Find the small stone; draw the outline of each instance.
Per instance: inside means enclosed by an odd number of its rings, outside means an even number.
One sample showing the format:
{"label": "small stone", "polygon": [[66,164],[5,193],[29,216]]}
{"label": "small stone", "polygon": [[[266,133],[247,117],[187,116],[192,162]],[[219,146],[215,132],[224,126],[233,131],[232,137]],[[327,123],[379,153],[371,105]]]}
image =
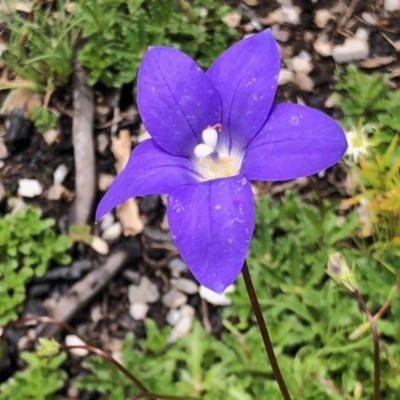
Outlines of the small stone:
{"label": "small stone", "polygon": [[399,10],[400,10],[400,0],[385,0],[384,4],[384,8],[389,12],[393,12]]}
{"label": "small stone", "polygon": [[180,278],[176,279],[172,278],[170,282],[171,282],[172,287],[173,286],[178,290],[185,293],[190,294],[194,294],[198,292],[198,287],[196,283],[191,280],[183,278]]}
{"label": "small stone", "polygon": [[311,55],[306,51],[301,51],[299,54],[291,59],[292,70],[297,73],[309,74],[312,71],[313,67],[311,60]]}
{"label": "small stone", "polygon": [[56,201],[60,200],[63,196],[66,190],[66,188],[62,185],[52,185],[48,190],[46,196],[48,200],[52,201]]}
{"label": "small stone", "polygon": [[108,254],[109,250],[109,247],[106,241],[98,236],[93,236],[92,241],[90,247],[98,253],[104,255]]}
{"label": "small stone", "polygon": [[98,322],[104,318],[104,317],[101,306],[97,304],[92,307],[90,311],[90,318],[92,322]]}
{"label": "small stone", "polygon": [[115,219],[112,213],[110,212],[103,216],[100,222],[100,227],[103,232],[113,225],[115,220]]}
{"label": "small stone", "polygon": [[183,337],[188,334],[192,326],[195,314],[195,310],[190,305],[184,305],[180,311],[181,316],[179,320],[175,325],[170,334],[168,340],[169,343],[175,342],[178,339]]}
{"label": "small stone", "polygon": [[181,258],[177,257],[175,257],[169,262],[168,266],[170,269],[174,277],[179,277],[181,273],[187,271],[187,265],[183,262]]}
{"label": "small stone", "polygon": [[[74,335],[67,335],[65,338],[66,346],[85,346],[86,344],[85,342],[81,340],[78,336]],[[76,348],[74,349],[70,349],[69,352],[73,355],[79,357],[85,357],[89,352],[88,350],[81,348]]]}
{"label": "small stone", "polygon": [[282,7],[281,7],[284,20],[284,22],[289,23],[287,24],[298,25],[300,22],[300,8],[296,7],[289,4],[287,5],[282,5]]}
{"label": "small stone", "polygon": [[51,145],[56,142],[59,138],[60,133],[58,129],[51,129],[47,131],[42,135],[42,136],[47,145]]}
{"label": "small stone", "polygon": [[18,188],[18,195],[24,197],[32,198],[41,195],[43,191],[42,187],[38,180],[32,179],[20,179],[18,182],[19,187]]}
{"label": "small stone", "polygon": [[166,316],[166,321],[172,326],[176,325],[178,322],[181,316],[180,310],[176,309],[170,309]]}
{"label": "small stone", "polygon": [[326,9],[320,9],[315,12],[315,17],[314,21],[317,26],[322,29],[323,28],[325,28],[329,21],[333,19],[334,19],[334,17],[331,13],[331,12]]}
{"label": "small stone", "polygon": [[295,76],[295,84],[302,90],[307,92],[311,92],[314,88],[314,84],[311,78],[307,75],[303,73],[297,73]]}
{"label": "small stone", "polygon": [[334,46],[332,51],[332,55],[334,59],[337,63],[347,63],[351,61],[360,60],[364,60],[368,56],[369,50],[368,40],[368,35],[365,30],[360,28],[357,32],[355,36],[351,38],[347,38],[343,44]]}
{"label": "small stone", "polygon": [[187,296],[181,292],[180,292],[174,288],[172,288],[162,297],[162,301],[164,305],[170,308],[177,308],[181,306],[187,302]]}
{"label": "small stone", "polygon": [[157,301],[160,297],[159,292],[157,286],[153,283],[146,277],[144,276],[141,280],[139,285],[133,285],[129,286],[128,291],[128,297],[131,304],[142,303],[153,303]]}
{"label": "small stone", "polygon": [[290,31],[279,28],[281,27],[277,24],[273,24],[271,28],[272,33],[275,39],[280,42],[285,43],[290,39]]}
{"label": "small stone", "polygon": [[237,12],[231,12],[222,17],[222,22],[226,24],[228,27],[233,28],[237,28],[240,23],[241,19],[241,15]]}
{"label": "small stone", "polygon": [[230,285],[225,291],[224,293],[220,295],[209,289],[203,286],[200,286],[199,292],[200,296],[201,297],[211,304],[221,306],[226,306],[231,304],[233,302],[224,294],[234,291],[234,285]]}
{"label": "small stone", "polygon": [[278,84],[281,85],[285,85],[289,83],[292,83],[294,79],[294,73],[288,69],[281,68],[283,69],[280,70]]}
{"label": "small stone", "polygon": [[115,241],[115,240],[119,238],[122,233],[122,227],[120,222],[116,222],[105,230],[102,235],[103,239],[104,239],[109,242]]}
{"label": "small stone", "polygon": [[313,46],[315,51],[320,55],[324,57],[328,57],[332,55],[332,51],[333,47],[332,43],[328,41],[323,37],[318,37],[316,41],[314,42]]}
{"label": "small stone", "polygon": [[56,169],[53,174],[53,181],[54,185],[59,185],[63,182],[69,171],[68,170],[67,166],[64,164],[60,164]]}
{"label": "small stone", "polygon": [[108,189],[115,178],[115,176],[110,174],[100,173],[98,179],[98,189],[104,192]]}
{"label": "small stone", "polygon": [[374,26],[378,24],[378,22],[376,18],[371,14],[367,12],[363,12],[361,15],[362,19],[367,23]]}
{"label": "small stone", "polygon": [[149,309],[149,306],[145,303],[134,303],[136,304],[131,304],[130,307],[129,312],[133,319],[138,320],[136,321],[144,320],[146,316]]}
{"label": "small stone", "polygon": [[105,153],[107,149],[110,144],[110,139],[108,135],[104,133],[100,133],[96,138],[96,143],[97,151],[101,154],[105,154]]}
{"label": "small stone", "polygon": [[332,108],[338,105],[337,96],[337,94],[336,93],[332,93],[326,100],[324,104],[325,107],[328,108]]}

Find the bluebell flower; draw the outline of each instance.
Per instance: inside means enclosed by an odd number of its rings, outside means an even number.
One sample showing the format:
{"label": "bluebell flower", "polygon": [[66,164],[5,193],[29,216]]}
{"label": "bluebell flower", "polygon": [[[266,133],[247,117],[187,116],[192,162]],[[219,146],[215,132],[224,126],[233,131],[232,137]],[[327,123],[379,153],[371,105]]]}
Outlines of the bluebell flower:
{"label": "bluebell flower", "polygon": [[220,294],[237,278],[243,265],[254,228],[254,201],[249,180],[272,181],[288,180],[316,173],[331,166],[340,160],[348,146],[343,130],[333,119],[316,110],[297,104],[273,104],[280,68],[280,58],[278,46],[269,29],[240,41],[221,54],[205,73],[188,55],[176,49],[162,46],[150,47],[144,57],[138,72],[137,89],[137,102],[140,114],[151,138],[136,146],[125,168],[116,178],[99,204],[96,215],[97,220],[113,208],[131,197],[158,194],[168,194],[167,215],[172,236],[183,259],[194,276],[202,285]]}

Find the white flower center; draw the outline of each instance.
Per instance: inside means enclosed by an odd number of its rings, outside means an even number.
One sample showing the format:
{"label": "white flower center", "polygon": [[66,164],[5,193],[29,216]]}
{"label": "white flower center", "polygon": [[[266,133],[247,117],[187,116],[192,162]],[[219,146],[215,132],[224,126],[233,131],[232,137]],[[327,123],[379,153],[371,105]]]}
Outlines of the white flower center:
{"label": "white flower center", "polygon": [[199,173],[205,181],[219,178],[235,176],[239,174],[243,158],[243,155],[233,152],[234,151],[229,152],[225,149],[218,147],[218,131],[213,127],[207,127],[202,133],[203,143],[198,144],[194,149],[194,162]]}

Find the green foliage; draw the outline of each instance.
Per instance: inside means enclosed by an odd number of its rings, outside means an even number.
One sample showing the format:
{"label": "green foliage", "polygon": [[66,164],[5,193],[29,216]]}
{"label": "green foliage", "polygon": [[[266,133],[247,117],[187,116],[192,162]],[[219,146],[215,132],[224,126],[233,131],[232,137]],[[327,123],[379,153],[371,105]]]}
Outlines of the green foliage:
{"label": "green foliage", "polygon": [[43,8],[37,4],[33,11],[31,20],[15,11],[9,3],[9,15],[0,15],[7,23],[11,33],[10,39],[6,50],[2,56],[5,65],[30,84],[31,89],[45,92],[49,95],[55,88],[66,84],[72,71],[73,48],[77,32],[74,28],[76,24],[65,10],[68,0],[58,0],[57,5],[57,14],[52,13],[50,6]]}
{"label": "green foliage", "polygon": [[[256,234],[251,247],[249,266],[284,376],[294,399],[344,399],[333,387],[346,392],[345,399],[356,399],[354,392],[362,385],[364,400],[372,398],[372,350],[370,332],[365,329],[350,340],[349,336],[363,325],[365,320],[355,300],[329,280],[324,272],[329,252],[339,249],[355,262],[357,279],[361,292],[367,295],[371,307],[374,311],[390,297],[392,301],[392,307],[386,320],[378,322],[386,352],[382,359],[382,398],[393,400],[398,399],[400,348],[396,333],[400,328],[400,303],[393,295],[393,275],[348,248],[348,238],[359,221],[354,213],[343,222],[335,216],[336,203],[325,202],[321,210],[305,204],[295,194],[288,194],[280,204],[264,198],[258,206]],[[239,278],[236,290],[231,296],[234,303],[225,309],[224,325],[227,329],[219,339],[207,335],[199,323],[195,323],[189,335],[168,346],[169,328],[159,331],[153,321],[146,321],[147,338],[135,345],[131,333],[125,338],[122,354],[123,364],[149,387],[151,391],[186,396],[195,396],[207,400],[221,400],[282,399],[263,350],[260,336],[253,317],[243,281]],[[90,355],[85,362],[92,373],[76,383],[80,388],[102,393],[104,399],[124,398],[139,392],[129,380],[104,361]]]}
{"label": "green foliage", "polygon": [[79,61],[90,71],[89,82],[93,84],[99,81],[110,87],[119,87],[135,78],[138,66],[148,45],[171,45],[179,48],[196,58],[201,66],[208,66],[215,57],[226,48],[229,42],[236,36],[236,32],[222,23],[221,18],[230,8],[222,6],[213,0],[196,0],[192,2],[167,0],[149,0],[145,2],[141,0],[81,0],[76,3],[74,13],[81,22],[83,36],[87,41],[79,53]]}
{"label": "green foliage", "polygon": [[32,106],[28,111],[27,116],[34,124],[39,133],[44,133],[49,130],[56,127],[58,117],[53,113],[46,108],[36,106]]}
{"label": "green foliage", "polygon": [[355,119],[355,123],[361,115],[370,122],[376,122],[376,118],[377,114],[387,111],[387,104],[386,97],[389,92],[389,88],[387,84],[387,76],[380,74],[368,74],[360,72],[355,65],[350,64],[345,71],[339,74],[339,80],[335,88],[338,98],[338,102],[346,117]]}
{"label": "green foliage", "polygon": [[212,0],[196,0],[192,1],[184,0],[180,0],[181,8],[181,12],[174,12],[172,16],[166,31],[166,40],[164,44],[168,43],[173,46],[178,48],[192,56],[199,64],[202,68],[208,68],[215,58],[225,50],[231,43],[235,39],[239,37],[239,33],[222,22],[222,18],[232,10],[227,6],[218,1]]}
{"label": "green foliage", "polygon": [[[399,270],[400,254],[399,246],[400,242],[400,97],[399,91],[391,91],[386,83],[387,79],[386,75],[378,74],[371,75],[360,72],[353,66],[349,66],[347,72],[341,76],[341,80],[337,84],[338,103],[347,118],[342,122],[346,126],[352,125],[362,129],[370,145],[365,154],[360,159],[358,164],[352,165],[352,173],[354,185],[354,195],[350,202],[357,205],[364,213],[365,236],[369,235],[374,238],[374,242],[369,249],[373,257],[392,271]],[[365,126],[373,127],[366,132]]]}
{"label": "green foliage", "polygon": [[28,400],[60,400],[64,397],[56,394],[64,385],[68,375],[60,368],[66,357],[65,353],[58,354],[50,357],[43,357],[33,352],[22,352],[21,357],[27,364],[25,369],[16,373],[6,382],[0,386],[0,400],[15,400],[19,399]]}
{"label": "green foliage", "polygon": [[82,242],[88,245],[92,244],[91,243],[93,238],[91,234],[90,235],[91,227],[88,225],[71,224],[68,235],[69,239],[73,242]]}
{"label": "green foliage", "polygon": [[56,234],[53,229],[54,219],[41,219],[41,212],[33,207],[27,207],[20,210],[15,214],[8,214],[0,219],[0,263],[1,267],[0,272],[0,326],[17,317],[25,298],[25,285],[35,276],[42,276],[46,271],[52,260],[58,263],[65,264],[70,263],[70,257],[66,253],[72,242],[65,236]]}

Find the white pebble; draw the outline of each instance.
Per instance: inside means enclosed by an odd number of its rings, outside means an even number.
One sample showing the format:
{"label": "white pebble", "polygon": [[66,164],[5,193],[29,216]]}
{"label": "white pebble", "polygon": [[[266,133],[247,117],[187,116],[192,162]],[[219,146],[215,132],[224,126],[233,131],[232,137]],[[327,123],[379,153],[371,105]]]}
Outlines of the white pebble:
{"label": "white pebble", "polygon": [[333,46],[331,42],[327,41],[324,37],[318,37],[316,41],[314,42],[313,46],[315,51],[320,55],[324,57],[328,57],[332,55]]}
{"label": "white pebble", "polygon": [[92,241],[90,245],[92,249],[96,251],[98,253],[104,255],[108,254],[109,251],[109,247],[106,241],[98,236],[93,236]]}
{"label": "white pebble", "polygon": [[100,222],[100,227],[103,232],[113,225],[115,219],[112,213],[110,212],[103,216]]}
{"label": "white pebble", "polygon": [[363,12],[361,15],[362,19],[367,23],[371,25],[377,25],[378,23],[377,19],[370,13],[366,12]]}
{"label": "white pebble", "polygon": [[289,83],[292,83],[294,79],[294,73],[288,69],[281,68],[279,75],[278,83],[280,86],[285,85]]}
{"label": "white pebble", "polygon": [[286,23],[294,25],[298,25],[300,22],[300,9],[291,5],[282,5],[282,7],[281,7],[284,20]]}
{"label": "white pebble", "polygon": [[334,19],[334,17],[328,10],[324,9],[320,9],[315,12],[315,18],[314,20],[316,25],[320,28],[325,28],[328,23],[331,19]]}
{"label": "white pebble", "polygon": [[57,141],[59,138],[60,133],[58,129],[51,129],[47,131],[42,135],[42,136],[47,145],[50,145]]}
{"label": "white pebble", "polygon": [[314,84],[311,78],[307,75],[303,73],[297,73],[295,76],[295,84],[302,90],[307,92],[311,92],[314,88]]}
{"label": "white pebble", "polygon": [[157,286],[153,283],[145,276],[141,280],[139,285],[130,285],[128,289],[128,297],[131,304],[144,303],[153,303],[157,301],[160,297],[159,292]]}
{"label": "white pebble", "polygon": [[33,198],[33,197],[41,195],[43,191],[42,187],[38,180],[32,179],[20,179],[18,182],[19,187],[18,188],[18,195],[24,197]]}
{"label": "white pebble", "polygon": [[162,297],[162,301],[164,305],[170,308],[177,308],[181,306],[187,302],[187,296],[181,292],[180,292],[174,288],[172,288]]}
{"label": "white pebble", "polygon": [[369,52],[369,48],[366,31],[359,29],[354,37],[350,38],[347,38],[343,44],[334,46],[332,51],[332,55],[334,59],[337,63],[347,63],[351,61],[358,60],[362,60],[367,57]]}
{"label": "white pebble", "polygon": [[400,0],[385,0],[384,4],[384,8],[389,12],[391,12],[395,11],[400,10]]}
{"label": "white pebble", "polygon": [[240,14],[236,12],[231,12],[233,13],[229,13],[222,17],[222,22],[226,24],[228,27],[232,28],[236,28],[239,24],[241,20],[241,16]]}
{"label": "white pebble", "polygon": [[64,164],[60,164],[56,169],[53,174],[53,181],[54,185],[61,185],[68,173],[68,169],[66,165]]}
{"label": "white pebble", "polygon": [[46,195],[47,199],[52,201],[56,201],[60,200],[63,195],[66,191],[65,187],[63,185],[59,184],[60,185],[52,185],[48,190]]}
{"label": "white pebble", "polygon": [[211,304],[221,306],[226,306],[231,304],[233,302],[224,294],[234,291],[234,286],[232,285],[226,289],[224,293],[220,295],[209,289],[203,286],[200,286],[199,292],[200,296],[201,297]]}
{"label": "white pebble", "polygon": [[178,322],[181,316],[180,310],[176,309],[170,309],[166,316],[166,321],[172,326],[176,325]]}
{"label": "white pebble", "polygon": [[191,306],[187,305],[182,307],[181,312],[181,317],[175,325],[172,330],[169,336],[168,341],[170,343],[174,342],[178,339],[184,337],[190,330],[192,326],[195,314],[195,310]]}
{"label": "white pebble", "polygon": [[[65,339],[66,345],[69,346],[83,346],[87,344],[78,337],[79,336],[73,335],[67,335]],[[82,357],[84,357],[89,353],[88,350],[81,348],[77,348],[75,349],[70,349],[69,352],[75,356]]]}
{"label": "white pebble", "polygon": [[100,173],[98,179],[98,187],[101,191],[105,192],[110,186],[114,180],[116,178],[113,175],[104,173]]}
{"label": "white pebble", "polygon": [[103,232],[102,236],[106,241],[111,242],[119,238],[122,233],[122,227],[120,222],[116,222],[109,227]]}
{"label": "white pebble", "polygon": [[138,320],[136,321],[144,320],[146,316],[149,309],[149,306],[145,303],[134,303],[136,304],[131,304],[130,307],[129,312],[133,319]]}
{"label": "white pebble", "polygon": [[168,267],[170,268],[171,272],[174,277],[179,277],[181,273],[187,271],[187,265],[183,262],[181,258],[177,257],[175,258],[174,258],[169,262]]}
{"label": "white pebble", "polygon": [[188,294],[194,294],[198,292],[198,287],[196,283],[191,280],[183,278],[180,278],[176,279],[172,278],[170,282],[171,282],[172,286],[173,286],[178,290]]}
{"label": "white pebble", "polygon": [[299,54],[291,59],[292,70],[295,72],[300,73],[307,74],[311,72],[313,68],[313,66],[311,60],[311,55],[306,51],[301,51]]}
{"label": "white pebble", "polygon": [[280,42],[285,43],[290,39],[290,31],[281,29],[280,28],[279,24],[273,24],[271,28],[272,33],[275,39]]}

